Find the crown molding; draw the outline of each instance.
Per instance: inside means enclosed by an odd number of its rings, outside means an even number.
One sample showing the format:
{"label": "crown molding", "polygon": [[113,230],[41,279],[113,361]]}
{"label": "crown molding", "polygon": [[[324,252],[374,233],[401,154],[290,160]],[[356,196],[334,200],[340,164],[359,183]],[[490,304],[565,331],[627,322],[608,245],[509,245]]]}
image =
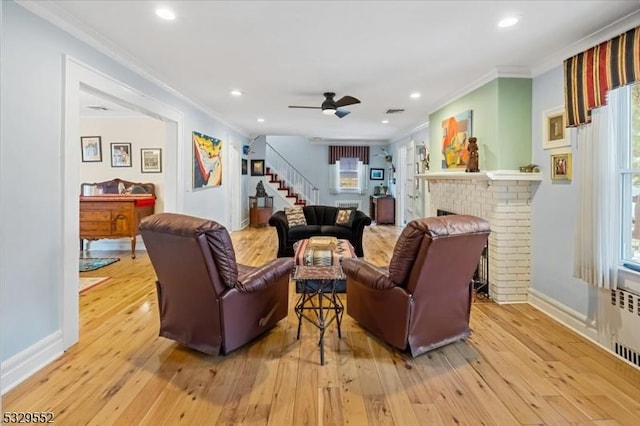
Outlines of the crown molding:
{"label": "crown molding", "polygon": [[412,137],[418,132],[429,128],[429,122],[427,119],[427,121],[420,124],[402,133],[390,140],[389,144],[394,144],[400,142],[404,139],[408,137]]}
{"label": "crown molding", "polygon": [[309,136],[308,140],[311,145],[323,145],[346,146],[382,146],[390,144],[388,140],[372,139],[362,139],[348,138],[342,139],[332,138],[310,137]]}
{"label": "crown molding", "polygon": [[550,55],[542,62],[532,67],[532,76],[536,77],[546,72],[563,64],[564,60],[604,42],[640,25],[640,0],[639,3],[639,9],[636,11],[602,28],[570,45],[566,46]]}
{"label": "crown molding", "polygon": [[124,51],[108,39],[103,37],[83,22],[72,15],[52,0],[14,0],[17,4],[90,46],[135,73],[174,96],[198,109],[238,133],[242,136],[248,138],[248,132],[229,123],[217,112],[199,103],[192,98],[169,85],[157,76],[161,74],[155,71],[149,66],[138,61],[135,57]]}
{"label": "crown molding", "polygon": [[532,78],[532,74],[528,67],[513,66],[511,67],[498,67],[477,79],[444,97],[435,103],[436,107],[430,109],[429,115],[473,91],[498,78]]}

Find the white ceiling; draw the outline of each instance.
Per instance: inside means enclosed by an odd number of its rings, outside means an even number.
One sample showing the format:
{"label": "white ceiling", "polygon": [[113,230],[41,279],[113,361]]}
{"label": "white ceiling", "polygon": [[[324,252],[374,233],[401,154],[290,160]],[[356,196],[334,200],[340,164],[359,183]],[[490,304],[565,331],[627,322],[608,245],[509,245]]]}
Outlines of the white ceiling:
{"label": "white ceiling", "polygon": [[[157,78],[246,135],[302,135],[329,139],[390,140],[400,137],[426,122],[429,114],[457,96],[496,76],[534,76],[560,64],[562,60],[594,44],[592,40],[614,37],[622,24],[628,28],[640,24],[640,1],[537,1],[81,1],[19,2],[145,74]],[[344,118],[323,115],[319,110],[289,109],[288,105],[320,106],[325,91],[336,92],[336,99],[348,94],[360,99],[362,103],[348,108],[352,113]],[[175,21],[162,21],[154,13],[158,5],[170,6],[177,16]],[[510,14],[520,15],[520,23],[511,28],[499,29],[496,22]],[[405,108],[404,114],[384,114],[388,108]],[[245,94],[238,98],[230,96],[231,89],[241,89]],[[416,100],[408,98],[415,90],[423,96]],[[257,123],[257,117],[264,117],[265,123]]]}

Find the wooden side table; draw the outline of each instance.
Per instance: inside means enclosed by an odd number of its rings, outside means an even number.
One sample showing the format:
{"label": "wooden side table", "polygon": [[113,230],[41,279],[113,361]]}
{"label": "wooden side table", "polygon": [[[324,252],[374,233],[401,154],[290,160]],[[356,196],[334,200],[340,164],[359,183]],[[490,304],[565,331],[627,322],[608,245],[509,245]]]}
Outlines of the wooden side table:
{"label": "wooden side table", "polygon": [[270,217],[272,216],[273,212],[273,196],[260,197],[250,196],[249,209],[250,207],[250,226],[255,227],[259,227],[266,226]]}
{"label": "wooden side table", "polygon": [[321,365],[324,365],[324,334],[328,326],[335,321],[338,329],[338,337],[341,338],[341,324],[344,307],[336,292],[336,282],[345,279],[341,266],[297,266],[294,277],[295,282],[303,285],[303,291],[294,309],[298,318],[297,340],[300,338],[302,319],[306,319],[320,330],[320,337],[319,341]]}

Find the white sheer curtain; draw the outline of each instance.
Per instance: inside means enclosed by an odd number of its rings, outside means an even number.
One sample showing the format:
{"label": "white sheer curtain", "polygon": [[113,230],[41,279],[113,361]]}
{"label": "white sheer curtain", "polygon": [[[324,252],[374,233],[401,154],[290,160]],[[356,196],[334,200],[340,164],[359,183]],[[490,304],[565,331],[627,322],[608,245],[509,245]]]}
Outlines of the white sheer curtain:
{"label": "white sheer curtain", "polygon": [[574,262],[574,276],[600,288],[616,289],[617,270],[619,254],[619,231],[618,227],[619,205],[619,182],[617,166],[618,139],[616,133],[616,120],[620,113],[620,100],[615,90],[608,94],[608,105],[597,109],[592,110],[592,123],[579,127],[577,145],[579,164],[573,169],[578,170],[580,189],[577,220],[577,229]]}

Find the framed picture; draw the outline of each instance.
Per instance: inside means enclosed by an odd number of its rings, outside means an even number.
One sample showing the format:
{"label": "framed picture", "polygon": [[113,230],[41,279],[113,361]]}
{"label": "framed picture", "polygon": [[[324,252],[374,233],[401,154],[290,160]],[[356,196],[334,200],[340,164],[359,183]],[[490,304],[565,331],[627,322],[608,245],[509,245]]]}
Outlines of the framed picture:
{"label": "framed picture", "polygon": [[141,173],[162,173],[162,156],[160,148],[141,148]]}
{"label": "framed picture", "polygon": [[131,143],[111,143],[111,167],[132,167],[131,156]]}
{"label": "framed picture", "polygon": [[561,147],[570,146],[570,143],[565,126],[565,114],[564,107],[560,106],[543,112],[543,149],[551,149]]}
{"label": "framed picture", "polygon": [[455,168],[460,168],[465,169],[469,158],[469,151],[467,150],[469,137],[473,136],[472,129],[472,110],[467,110],[456,115],[445,118],[441,123],[442,131],[442,169]]}
{"label": "framed picture", "polygon": [[264,176],[264,160],[251,160],[251,176]]}
{"label": "framed picture", "polygon": [[101,136],[87,136],[81,138],[82,162],[102,162],[102,155]]}
{"label": "framed picture", "polygon": [[242,175],[247,175],[248,173],[248,163],[247,159],[241,159],[241,165]]}
{"label": "framed picture", "polygon": [[571,153],[563,153],[561,154],[555,154],[551,155],[551,177],[552,181],[571,181],[572,177],[572,158]]}
{"label": "framed picture", "polygon": [[192,165],[193,163],[192,185],[194,190],[206,189],[216,187],[222,185],[222,173],[223,169],[222,156],[223,140],[206,135],[196,131],[192,131],[193,153]]}
{"label": "framed picture", "polygon": [[384,169],[378,168],[371,168],[370,171],[370,180],[384,180]]}

